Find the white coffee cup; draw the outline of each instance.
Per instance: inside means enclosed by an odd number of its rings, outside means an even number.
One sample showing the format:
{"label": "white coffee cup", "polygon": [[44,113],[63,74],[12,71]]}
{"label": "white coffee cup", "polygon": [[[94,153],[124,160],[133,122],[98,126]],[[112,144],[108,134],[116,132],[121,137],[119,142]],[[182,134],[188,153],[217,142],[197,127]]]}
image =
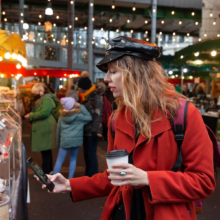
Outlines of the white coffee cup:
{"label": "white coffee cup", "polygon": [[[107,163],[109,169],[112,168],[112,165],[120,163],[128,163],[128,155],[129,155],[127,151],[123,149],[118,149],[120,150],[115,150],[107,152],[105,156]],[[118,176],[118,174],[110,173],[110,176]],[[111,182],[121,182],[121,180],[111,180]],[[119,169],[123,170],[124,168],[122,167],[120,168],[116,168]]]}

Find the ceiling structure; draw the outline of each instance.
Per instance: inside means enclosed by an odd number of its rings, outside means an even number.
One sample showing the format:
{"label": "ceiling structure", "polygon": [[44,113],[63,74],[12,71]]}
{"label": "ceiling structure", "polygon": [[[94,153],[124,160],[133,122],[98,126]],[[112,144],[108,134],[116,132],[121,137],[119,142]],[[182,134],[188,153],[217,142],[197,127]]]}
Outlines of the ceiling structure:
{"label": "ceiling structure", "polygon": [[[151,30],[151,4],[142,2],[151,2],[148,0],[138,0],[134,2],[130,0],[113,1],[109,0],[94,0],[94,29],[101,29],[115,31],[118,29],[122,31],[144,32],[148,31],[149,34]],[[187,35],[188,33],[192,36],[199,36],[199,33],[201,25],[201,7],[199,10],[201,0],[192,0],[194,1],[184,0],[185,4],[183,5],[177,3],[184,2],[179,0],[158,0],[157,15],[157,33],[161,32],[164,34],[171,34],[174,32],[179,35]],[[30,24],[38,24],[39,21],[43,24],[45,18],[45,12],[48,2],[47,0],[24,0],[25,4],[24,11],[24,22]],[[51,22],[56,24],[57,27],[68,27],[68,5],[70,0],[51,0],[53,12],[53,14],[50,18]],[[74,22],[74,28],[83,28],[88,26],[88,18],[89,0],[75,0],[75,17],[79,18]],[[12,23],[19,23],[19,0],[2,0],[2,9],[5,13],[5,15],[2,14],[2,22],[4,22],[4,18],[7,18],[7,22]],[[114,1],[115,9],[110,8]],[[133,6],[137,7],[135,11],[131,10]],[[169,7],[165,7],[166,2]],[[42,18],[38,17],[42,14]],[[55,18],[59,15],[59,19]],[[111,18],[113,22],[109,22]],[[187,4],[189,8],[186,8]]]}

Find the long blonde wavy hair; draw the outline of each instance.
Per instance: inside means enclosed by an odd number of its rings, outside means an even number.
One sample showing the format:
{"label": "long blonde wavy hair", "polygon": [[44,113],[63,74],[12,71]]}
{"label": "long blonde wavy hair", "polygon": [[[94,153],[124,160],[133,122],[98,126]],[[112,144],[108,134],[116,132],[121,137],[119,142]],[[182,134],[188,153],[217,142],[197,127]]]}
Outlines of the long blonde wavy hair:
{"label": "long blonde wavy hair", "polygon": [[115,66],[122,74],[122,82],[123,98],[118,98],[116,101],[118,105],[118,112],[125,106],[131,111],[132,117],[136,126],[137,132],[142,134],[145,137],[151,139],[151,123],[156,120],[161,120],[158,118],[153,118],[155,111],[161,111],[163,115],[167,116],[168,118],[173,119],[176,117],[178,108],[180,107],[180,103],[178,98],[185,98],[177,92],[172,84],[168,83],[166,74],[160,64],[154,61],[149,61],[137,57],[125,56],[110,63],[108,67]]}

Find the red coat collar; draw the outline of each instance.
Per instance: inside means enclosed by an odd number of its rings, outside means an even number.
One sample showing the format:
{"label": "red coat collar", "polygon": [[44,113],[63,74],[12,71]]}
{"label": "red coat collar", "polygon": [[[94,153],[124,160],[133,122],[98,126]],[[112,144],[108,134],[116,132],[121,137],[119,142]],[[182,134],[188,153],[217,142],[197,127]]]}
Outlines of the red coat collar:
{"label": "red coat collar", "polygon": [[[134,125],[133,120],[131,115],[131,111],[129,109],[123,108],[120,112],[119,110],[115,123],[115,128],[120,130],[124,133],[128,135],[132,138],[134,139],[135,133]],[[159,111],[157,111],[156,113],[155,111],[154,118],[158,120],[156,120],[152,122],[151,127],[151,132],[152,136],[150,137],[154,137],[161,133],[170,129],[171,127],[169,119],[167,119],[165,115],[164,115]],[[138,140],[137,145],[138,145],[144,141],[148,140],[148,138],[146,138],[141,134]]]}

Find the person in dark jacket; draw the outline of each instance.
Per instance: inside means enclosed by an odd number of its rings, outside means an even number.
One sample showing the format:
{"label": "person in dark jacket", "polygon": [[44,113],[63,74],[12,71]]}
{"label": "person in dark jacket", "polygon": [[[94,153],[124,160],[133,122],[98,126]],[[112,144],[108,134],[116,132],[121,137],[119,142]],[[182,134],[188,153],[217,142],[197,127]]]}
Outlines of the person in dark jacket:
{"label": "person in dark jacket", "polygon": [[61,169],[63,163],[69,150],[70,150],[70,159],[69,174],[68,178],[73,178],[76,166],[77,155],[79,148],[83,143],[83,128],[85,124],[92,120],[91,114],[88,112],[84,106],[77,102],[75,102],[75,99],[71,97],[65,97],[60,100],[62,105],[64,109],[60,110],[60,116],[58,121],[57,132],[57,147],[59,148],[59,152],[55,166],[53,174],[59,173]]}
{"label": "person in dark jacket", "polygon": [[85,125],[84,128],[84,136],[83,143],[84,157],[86,166],[85,175],[90,177],[97,173],[98,173],[98,161],[96,151],[97,153],[98,139],[99,141],[98,135],[102,133],[102,124],[103,102],[103,98],[102,93],[103,95],[105,91],[105,87],[104,83],[99,83],[95,85],[92,85],[91,80],[86,76],[87,77],[83,77],[78,81],[79,95],[80,99],[80,103],[84,105],[85,106],[92,116],[92,121]]}

